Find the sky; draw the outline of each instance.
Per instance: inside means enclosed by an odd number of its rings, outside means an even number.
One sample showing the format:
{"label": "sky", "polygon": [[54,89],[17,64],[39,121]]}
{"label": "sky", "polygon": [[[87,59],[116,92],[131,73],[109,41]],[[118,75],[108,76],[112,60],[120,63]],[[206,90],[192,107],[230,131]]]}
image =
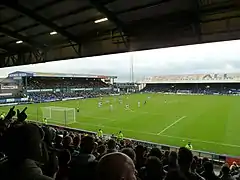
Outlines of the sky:
{"label": "sky", "polygon": [[72,59],[45,63],[28,65],[3,68],[0,69],[0,77],[6,76],[10,73],[16,71],[54,72],[63,73],[93,74],[98,75],[114,75],[118,76],[117,82],[130,82],[130,75],[131,59],[133,60],[134,74],[134,81],[138,81],[147,76],[167,75],[176,74],[185,74],[208,73],[223,73],[240,72],[240,40],[236,40],[234,41],[230,41],[193,45],[183,46],[150,50],[127,53],[123,53],[110,55],[98,56],[93,57]]}

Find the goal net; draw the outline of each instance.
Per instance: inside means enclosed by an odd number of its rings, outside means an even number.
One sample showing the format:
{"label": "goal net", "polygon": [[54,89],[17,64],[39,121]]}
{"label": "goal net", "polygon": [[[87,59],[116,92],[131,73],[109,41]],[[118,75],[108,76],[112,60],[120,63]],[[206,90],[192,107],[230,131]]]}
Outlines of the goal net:
{"label": "goal net", "polygon": [[57,123],[66,125],[68,124],[75,123],[76,121],[75,112],[75,108],[60,107],[54,106],[49,106],[47,107],[41,107],[42,112],[42,116],[47,122],[48,123]]}

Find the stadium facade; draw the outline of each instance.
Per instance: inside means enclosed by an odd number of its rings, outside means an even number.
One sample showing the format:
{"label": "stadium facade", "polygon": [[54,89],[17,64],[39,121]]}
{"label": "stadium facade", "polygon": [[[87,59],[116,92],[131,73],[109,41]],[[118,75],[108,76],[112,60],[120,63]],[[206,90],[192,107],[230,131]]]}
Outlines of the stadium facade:
{"label": "stadium facade", "polygon": [[175,75],[157,76],[147,77],[141,82],[143,91],[152,92],[163,92],[174,93],[203,94],[216,94],[240,95],[240,73],[222,73],[224,74],[217,73],[212,74],[193,74],[179,75]]}
{"label": "stadium facade", "polygon": [[66,99],[83,98],[88,97],[94,97],[95,94],[99,94],[112,91],[113,89],[112,85],[117,77],[115,76],[96,75],[88,74],[76,74],[54,73],[32,72],[19,71],[8,74],[8,77],[1,80],[0,99],[0,104],[8,104],[10,105],[21,102],[30,102],[28,101],[37,102],[45,102],[61,100]]}

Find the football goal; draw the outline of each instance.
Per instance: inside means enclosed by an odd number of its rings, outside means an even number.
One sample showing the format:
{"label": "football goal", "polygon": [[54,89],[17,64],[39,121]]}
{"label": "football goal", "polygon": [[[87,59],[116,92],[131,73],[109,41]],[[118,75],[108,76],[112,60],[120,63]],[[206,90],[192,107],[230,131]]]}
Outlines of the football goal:
{"label": "football goal", "polygon": [[43,120],[47,121],[47,123],[57,123],[66,125],[68,124],[75,123],[76,121],[76,119],[75,108],[60,107],[56,106],[49,106],[45,107],[41,107]]}

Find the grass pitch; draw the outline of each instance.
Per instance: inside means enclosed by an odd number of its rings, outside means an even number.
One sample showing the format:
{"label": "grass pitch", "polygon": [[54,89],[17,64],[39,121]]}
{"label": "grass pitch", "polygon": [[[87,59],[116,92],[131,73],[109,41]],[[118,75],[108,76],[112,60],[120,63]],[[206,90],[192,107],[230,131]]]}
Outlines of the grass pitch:
{"label": "grass pitch", "polygon": [[[128,96],[121,96],[123,102],[121,105],[118,100],[121,97],[107,97],[103,98],[103,104],[101,108],[98,107],[99,98],[80,100],[67,101],[36,104],[30,104],[27,111],[29,120],[35,120],[42,121],[42,116],[41,107],[48,106],[53,106],[73,108],[79,107],[80,111],[78,114],[76,111],[76,123],[68,124],[71,127],[93,131],[97,131],[100,127],[106,134],[115,134],[121,129],[125,137],[177,146],[185,146],[189,140],[192,143],[194,150],[200,150],[224,154],[235,155],[240,155],[240,141],[239,136],[240,122],[239,118],[240,114],[240,97],[234,96],[230,96],[174,95],[152,94],[137,94]],[[0,107],[0,112],[7,112],[10,107]],[[56,124],[64,124],[64,117],[58,120]],[[106,102],[109,101],[113,106],[113,110],[110,112],[110,104]],[[124,105],[129,104],[130,107],[127,111]],[[24,106],[20,105],[16,108],[23,108]],[[138,108],[138,101],[142,103]],[[143,104],[146,99],[147,103]]]}

